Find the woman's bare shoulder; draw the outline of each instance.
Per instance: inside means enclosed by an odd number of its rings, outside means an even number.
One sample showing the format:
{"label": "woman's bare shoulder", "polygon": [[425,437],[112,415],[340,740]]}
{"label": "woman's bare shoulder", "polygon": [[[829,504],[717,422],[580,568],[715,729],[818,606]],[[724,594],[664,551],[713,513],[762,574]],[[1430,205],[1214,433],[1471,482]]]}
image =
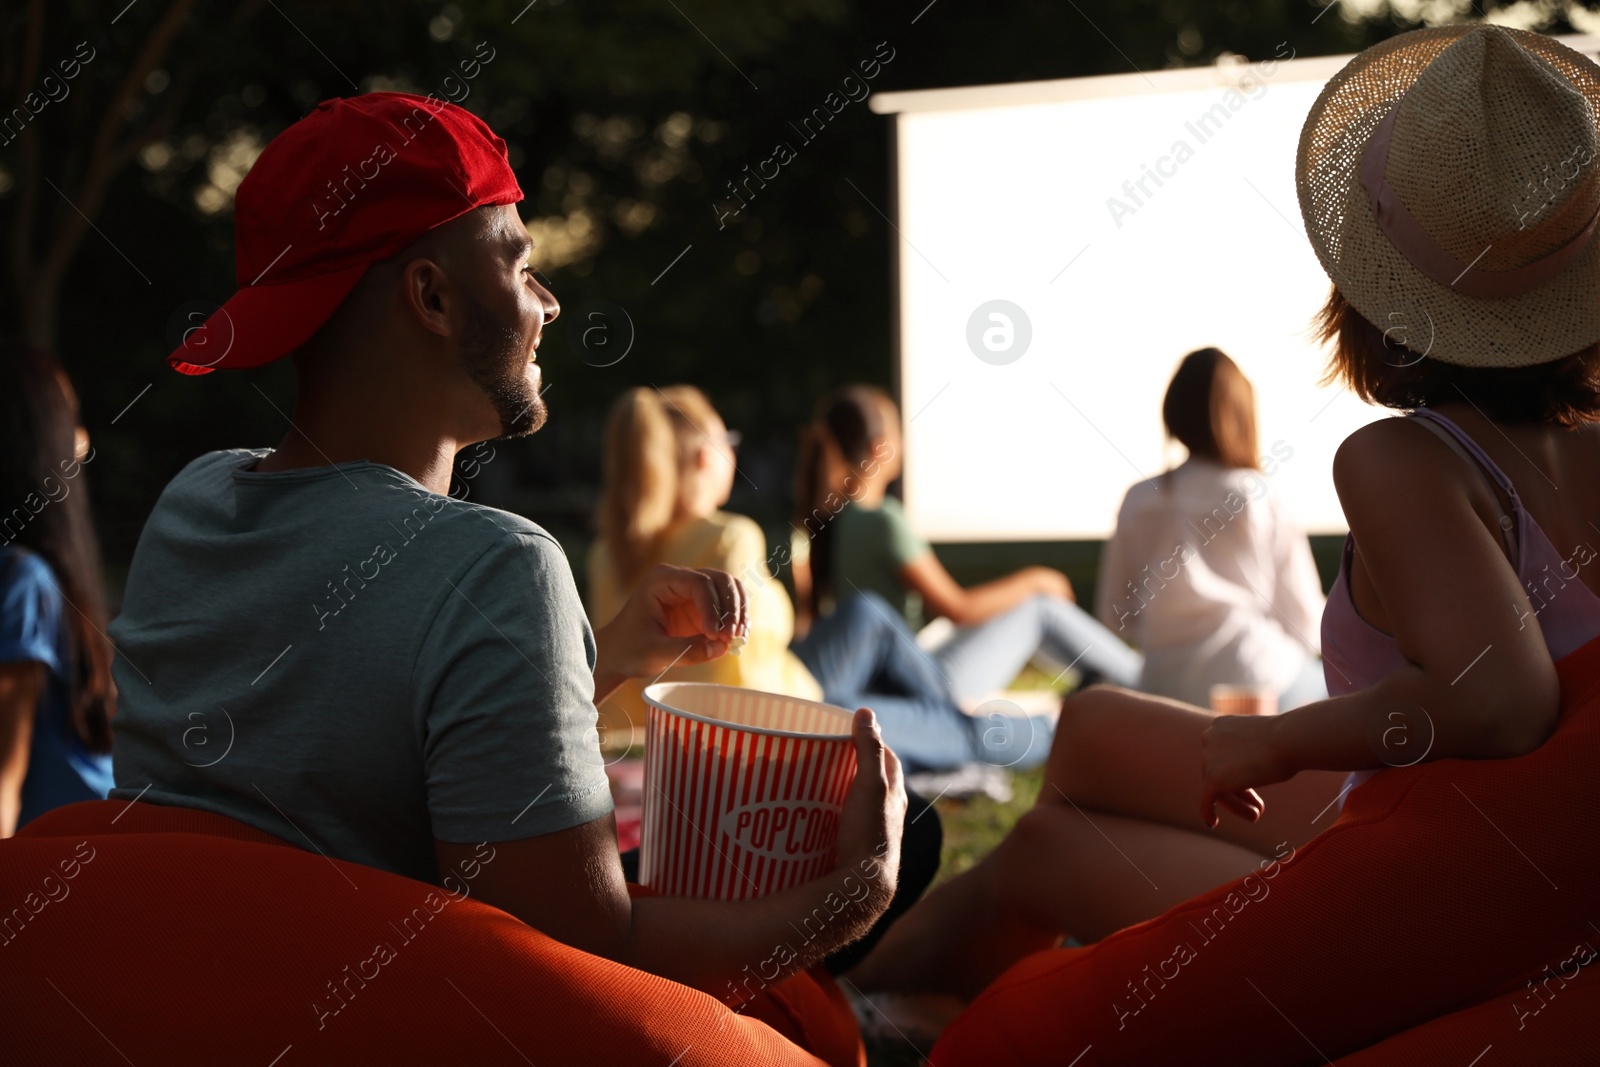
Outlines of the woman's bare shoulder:
{"label": "woman's bare shoulder", "polygon": [[1444,474],[1448,477],[1452,469],[1451,460],[1459,467],[1459,459],[1436,435],[1405,417],[1391,417],[1377,420],[1357,429],[1342,442],[1333,458],[1333,475],[1335,486],[1341,497],[1370,488],[1388,489]]}

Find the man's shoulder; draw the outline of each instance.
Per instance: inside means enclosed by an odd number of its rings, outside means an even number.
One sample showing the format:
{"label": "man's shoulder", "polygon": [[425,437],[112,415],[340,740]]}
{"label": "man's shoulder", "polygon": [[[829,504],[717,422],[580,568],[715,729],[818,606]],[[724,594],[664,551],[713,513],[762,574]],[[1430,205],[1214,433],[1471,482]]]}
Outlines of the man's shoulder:
{"label": "man's shoulder", "polygon": [[491,585],[507,580],[514,589],[522,580],[575,587],[570,561],[562,544],[540,524],[522,515],[473,502],[424,491],[425,495],[415,496],[414,515],[425,512],[433,516],[428,525],[439,530],[440,542],[450,545],[449,554],[457,559],[464,579],[478,570]]}
{"label": "man's shoulder", "polygon": [[220,478],[228,478],[233,471],[270,453],[270,449],[235,448],[211,451],[198,456],[185,465],[168,483],[166,492],[185,489]]}
{"label": "man's shoulder", "polygon": [[537,522],[516,513],[430,491],[397,471],[375,472],[374,482],[400,494],[400,505],[451,539],[461,543],[462,554],[473,553],[474,548],[487,552],[495,548],[515,554],[529,554],[565,562],[565,552],[556,538]]}
{"label": "man's shoulder", "polygon": [[380,521],[407,544],[426,528],[429,542],[450,541],[452,556],[463,561],[473,561],[495,549],[566,566],[566,556],[558,541],[538,523],[518,514],[431,491],[407,474],[384,464],[366,461],[290,471],[266,473],[247,469],[271,449],[229,449],[206,453],[187,464],[162,492],[167,506],[201,496],[209,503],[237,492],[240,485],[270,485],[291,495],[275,499],[281,507],[293,501],[313,513],[325,511],[345,523],[367,519]]}

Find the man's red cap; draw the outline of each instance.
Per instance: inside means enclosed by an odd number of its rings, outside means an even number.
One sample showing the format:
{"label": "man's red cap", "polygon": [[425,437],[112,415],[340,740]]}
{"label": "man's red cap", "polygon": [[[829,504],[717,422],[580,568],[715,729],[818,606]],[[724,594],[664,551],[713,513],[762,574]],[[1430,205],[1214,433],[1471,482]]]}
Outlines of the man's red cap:
{"label": "man's red cap", "polygon": [[315,334],[351,292],[371,264],[396,255],[429,230],[481,206],[516,203],[524,197],[507,159],[505,142],[474,114],[438,98],[376,91],[357,97],[326,100],[267,145],[236,192],[235,221],[237,292],[201,326],[189,331],[167,361],[182,374],[205,374],[218,367],[240,368],[262,365],[292,353]]}

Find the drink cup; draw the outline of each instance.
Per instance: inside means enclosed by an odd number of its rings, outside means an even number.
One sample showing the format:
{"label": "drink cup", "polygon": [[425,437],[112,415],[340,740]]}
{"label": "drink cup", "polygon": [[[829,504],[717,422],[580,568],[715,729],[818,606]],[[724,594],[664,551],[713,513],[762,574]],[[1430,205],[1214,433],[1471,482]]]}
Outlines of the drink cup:
{"label": "drink cup", "polygon": [[787,888],[825,873],[837,864],[838,817],[856,770],[850,712],[826,704],[757,691],[706,683],[659,683],[643,690],[647,706],[640,884],[664,895],[733,900],[752,898]]}
{"label": "drink cup", "polygon": [[1255,687],[1228,685],[1213,685],[1210,690],[1210,709],[1217,714],[1272,715],[1278,713],[1277,694],[1275,690]]}

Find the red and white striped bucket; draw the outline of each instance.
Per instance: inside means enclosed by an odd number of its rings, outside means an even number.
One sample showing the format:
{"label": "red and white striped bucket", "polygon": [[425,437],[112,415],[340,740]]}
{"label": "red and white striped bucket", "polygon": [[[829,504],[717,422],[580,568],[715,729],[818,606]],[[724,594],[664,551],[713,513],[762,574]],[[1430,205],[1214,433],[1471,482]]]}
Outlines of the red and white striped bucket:
{"label": "red and white striped bucket", "polygon": [[706,683],[660,683],[643,690],[647,709],[640,883],[663,895],[733,900],[762,896],[820,876],[837,864],[838,815],[857,768],[850,734],[852,713],[830,705],[758,691]]}

